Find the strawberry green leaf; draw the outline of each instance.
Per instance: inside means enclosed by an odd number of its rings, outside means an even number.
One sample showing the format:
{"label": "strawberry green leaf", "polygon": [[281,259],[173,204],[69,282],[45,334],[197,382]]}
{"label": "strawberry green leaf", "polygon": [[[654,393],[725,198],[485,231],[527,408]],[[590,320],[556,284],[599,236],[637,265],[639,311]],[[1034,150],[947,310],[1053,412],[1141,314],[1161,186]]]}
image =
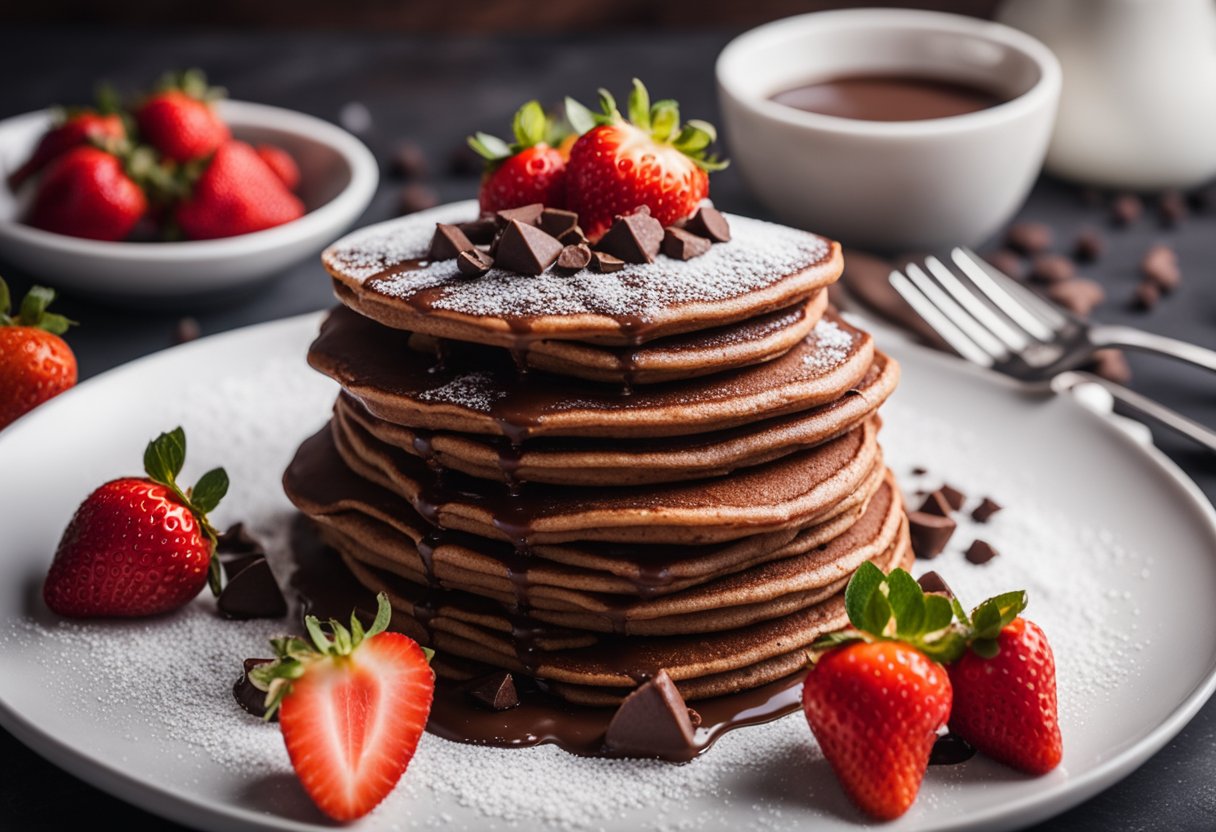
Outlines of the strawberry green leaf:
{"label": "strawberry green leaf", "polygon": [[698,167],[708,172],[717,172],[725,169],[729,167],[729,160],[720,160],[715,156],[710,156],[705,158],[694,158],[693,161]]}
{"label": "strawberry green leaf", "polygon": [[421,645],[419,645],[423,652],[427,662],[430,664],[435,656],[436,651],[428,647]]}
{"label": "strawberry green leaf", "polygon": [[377,614],[370,628],[368,629],[366,634],[369,638],[386,631],[392,616],[392,608],[387,596],[384,592],[377,594]]}
{"label": "strawberry green leaf", "polygon": [[883,574],[880,569],[868,560],[859,567],[851,578],[845,590],[845,606],[848,617],[853,626],[864,631],[864,615],[871,596],[877,592],[884,579]]}
{"label": "strawberry green leaf", "polygon": [[513,155],[507,143],[497,137],[478,131],[474,136],[468,137],[468,144],[478,154],[488,161],[493,162],[506,159]]}
{"label": "strawberry green leaf", "polygon": [[11,323],[10,313],[11,311],[11,296],[9,288],[6,282],[0,277],[0,325],[7,325]]}
{"label": "strawberry green leaf", "polygon": [[653,138],[660,143],[668,142],[677,131],[679,124],[679,109],[677,101],[666,99],[655,103],[652,109],[649,129]]}
{"label": "strawberry green leaf", "polygon": [[923,590],[913,577],[905,570],[897,568],[891,571],[886,578],[888,590],[887,598],[895,618],[897,636],[915,636],[924,632],[925,602]]}
{"label": "strawberry green leaf", "polygon": [[962,624],[967,627],[971,627],[971,621],[960,601],[955,597],[950,599],[951,606],[955,615]]}
{"label": "strawberry green leaf", "polygon": [[999,654],[999,642],[994,638],[980,638],[975,640],[971,644],[971,648],[975,653],[983,658],[990,659]]}
{"label": "strawberry green leaf", "polygon": [[1000,629],[1002,629],[1013,621],[1026,607],[1028,602],[1027,593],[1023,590],[1017,590],[998,595],[988,600],[1000,609]]}
{"label": "strawberry green leaf", "polygon": [[305,617],[304,624],[318,652],[323,655],[329,655],[332,650],[333,644],[322,628],[320,621],[316,616],[309,615]]}
{"label": "strawberry green leaf", "polygon": [[603,116],[613,121],[620,120],[620,114],[615,99],[607,89],[601,88],[598,91],[598,96]]}
{"label": "strawberry green leaf", "polygon": [[922,628],[925,633],[933,633],[950,626],[954,618],[955,611],[949,600],[939,595],[927,594],[924,597],[924,618],[922,624]]}
{"label": "strawberry green leaf", "polygon": [[533,100],[526,103],[516,112],[513,122],[513,132],[517,144],[511,149],[517,152],[545,141],[548,120],[543,109],[537,100]]}
{"label": "strawberry green leaf", "polygon": [[352,611],[350,619],[350,628],[352,644],[352,648],[356,648],[364,639],[366,634],[364,628],[355,611]]}
{"label": "strawberry green leaf", "polygon": [[693,131],[707,138],[707,144],[710,144],[717,140],[716,128],[711,123],[698,119],[690,119],[685,123],[685,128]]}
{"label": "strawberry green leaf", "polygon": [[566,119],[576,134],[581,135],[593,129],[598,123],[596,115],[587,107],[571,97],[566,97],[565,102]]}
{"label": "strawberry green leaf", "polygon": [[223,577],[220,559],[216,555],[213,549],[208,565],[208,586],[213,596],[218,597],[223,587]]}
{"label": "strawberry green leaf", "polygon": [[627,101],[628,120],[633,124],[644,131],[650,131],[651,125],[651,108],[649,94],[643,83],[635,77],[632,82],[633,85]]}
{"label": "strawberry green leaf", "polygon": [[880,591],[873,591],[868,599],[862,616],[863,624],[859,629],[877,636],[886,636],[886,630],[892,616],[892,607],[886,595]]}
{"label": "strawberry green leaf", "polygon": [[33,286],[28,292],[22,302],[18,318],[19,325],[32,326],[38,322],[55,296],[55,291],[47,287]]}
{"label": "strawberry green leaf", "polygon": [[948,664],[958,659],[965,651],[967,647],[966,635],[954,628],[943,632],[940,637],[929,640],[921,640],[916,643],[920,650],[932,659],[942,664]]}
{"label": "strawberry green leaf", "polygon": [[224,468],[216,468],[205,473],[191,491],[191,501],[195,510],[205,515],[211,512],[219,503],[226,494],[229,487],[229,479]]}
{"label": "strawberry green leaf", "polygon": [[864,640],[864,634],[852,629],[829,633],[818,638],[811,644],[811,650],[817,653],[825,652],[834,648]]}
{"label": "strawberry green leaf", "polygon": [[335,652],[339,655],[349,655],[353,649],[353,638],[349,630],[342,625],[335,619],[330,619],[330,626],[333,636]]}
{"label": "strawberry green leaf", "polygon": [[186,441],[184,431],[180,426],[170,431],[163,433],[149,443],[144,454],[144,470],[152,480],[172,488],[180,494],[176,484],[176,477],[181,471],[184,464],[186,449]]}

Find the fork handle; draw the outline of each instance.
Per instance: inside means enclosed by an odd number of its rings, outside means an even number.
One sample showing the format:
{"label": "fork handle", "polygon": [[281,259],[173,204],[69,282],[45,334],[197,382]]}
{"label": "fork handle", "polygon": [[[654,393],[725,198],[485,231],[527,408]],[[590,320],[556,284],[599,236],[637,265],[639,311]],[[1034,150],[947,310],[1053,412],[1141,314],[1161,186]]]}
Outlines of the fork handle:
{"label": "fork handle", "polygon": [[1063,382],[1065,387],[1072,387],[1071,381],[1081,380],[1097,384],[1104,388],[1134,416],[1141,419],[1145,419],[1173,430],[1212,451],[1216,453],[1216,431],[1128,388],[1087,372],[1070,372],[1057,377],[1056,381]]}
{"label": "fork handle", "polygon": [[1109,325],[1100,325],[1092,328],[1089,335],[1091,343],[1098,347],[1123,347],[1145,352],[1158,354],[1178,359],[1209,370],[1216,372],[1216,351],[1187,342],[1127,326]]}

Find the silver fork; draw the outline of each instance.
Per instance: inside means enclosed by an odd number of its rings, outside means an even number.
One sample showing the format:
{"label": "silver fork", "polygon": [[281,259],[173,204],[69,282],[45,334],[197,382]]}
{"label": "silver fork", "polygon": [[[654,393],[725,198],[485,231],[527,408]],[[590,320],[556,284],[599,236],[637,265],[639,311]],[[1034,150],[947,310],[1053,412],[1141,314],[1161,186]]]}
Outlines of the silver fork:
{"label": "silver fork", "polygon": [[1101,385],[1131,413],[1177,431],[1209,449],[1216,452],[1216,431],[1114,382],[1075,369],[1100,348],[1118,346],[1165,354],[1216,372],[1216,351],[1128,327],[1092,325],[1066,312],[994,268],[966,248],[954,248],[950,254],[955,270],[931,255],[922,266],[912,263],[890,275],[890,284],[928,324],[962,357],[1043,390],[1062,391],[1087,381]]}

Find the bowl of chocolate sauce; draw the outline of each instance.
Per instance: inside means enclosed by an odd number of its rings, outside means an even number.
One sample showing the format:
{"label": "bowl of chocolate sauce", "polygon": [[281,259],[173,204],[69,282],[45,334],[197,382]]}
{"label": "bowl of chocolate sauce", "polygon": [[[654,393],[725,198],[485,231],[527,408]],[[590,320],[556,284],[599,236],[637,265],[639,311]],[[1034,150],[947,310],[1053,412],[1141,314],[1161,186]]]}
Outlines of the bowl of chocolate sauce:
{"label": "bowl of chocolate sauce", "polygon": [[924,250],[953,245],[978,245],[1005,224],[1022,204],[1043,164],[1059,98],[1061,75],[1057,60],[1041,42],[1010,27],[964,16],[912,10],[854,9],[798,15],[753,29],[732,41],[719,57],[716,69],[729,154],[759,199],[782,221],[837,238],[847,245],[882,251]]}

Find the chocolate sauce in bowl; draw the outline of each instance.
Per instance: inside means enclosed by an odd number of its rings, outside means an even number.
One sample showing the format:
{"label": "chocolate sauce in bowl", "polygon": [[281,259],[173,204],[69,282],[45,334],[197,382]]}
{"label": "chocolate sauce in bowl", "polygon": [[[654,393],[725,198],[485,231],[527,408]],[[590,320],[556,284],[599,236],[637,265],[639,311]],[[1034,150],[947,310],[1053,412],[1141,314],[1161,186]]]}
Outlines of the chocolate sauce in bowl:
{"label": "chocolate sauce in bowl", "polygon": [[972,113],[1001,104],[1007,99],[988,89],[965,82],[907,75],[882,75],[875,74],[837,77],[806,84],[777,93],[771,97],[772,101],[803,111],[857,120],[895,122],[944,118]]}

